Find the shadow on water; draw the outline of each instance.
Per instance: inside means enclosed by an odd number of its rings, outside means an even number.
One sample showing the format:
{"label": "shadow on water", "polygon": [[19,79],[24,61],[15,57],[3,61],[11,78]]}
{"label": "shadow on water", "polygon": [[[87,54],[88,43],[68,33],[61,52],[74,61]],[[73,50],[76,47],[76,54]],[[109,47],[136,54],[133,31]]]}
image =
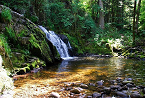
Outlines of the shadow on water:
{"label": "shadow on water", "polygon": [[83,83],[96,83],[96,81],[103,80],[104,80],[106,84],[105,85],[109,84],[109,82],[107,81],[115,79],[118,77],[125,78],[133,78],[135,83],[145,85],[145,84],[143,84],[145,81],[145,75],[144,77],[145,71],[145,65],[144,61],[133,60],[129,59],[119,58],[114,57],[110,58],[106,58],[90,57],[74,57],[76,58],[63,60],[60,64],[59,64],[49,67],[46,68],[37,73],[35,73],[24,79],[19,79],[16,81],[14,82],[15,86],[20,86],[26,83],[28,83],[28,81],[35,80],[40,80],[42,81],[48,79],[55,79],[60,82],[72,82],[79,81]]}

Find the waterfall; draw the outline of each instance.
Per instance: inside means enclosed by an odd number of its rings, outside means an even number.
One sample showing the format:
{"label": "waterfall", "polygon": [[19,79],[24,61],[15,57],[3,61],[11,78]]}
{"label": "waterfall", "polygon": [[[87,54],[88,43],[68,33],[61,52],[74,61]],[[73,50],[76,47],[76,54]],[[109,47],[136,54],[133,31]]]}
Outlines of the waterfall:
{"label": "waterfall", "polygon": [[39,26],[40,29],[46,34],[46,38],[55,46],[61,57],[62,58],[68,58],[69,56],[68,52],[68,48],[66,44],[60,39],[61,38],[57,36],[54,32],[55,31],[47,31],[43,26]]}

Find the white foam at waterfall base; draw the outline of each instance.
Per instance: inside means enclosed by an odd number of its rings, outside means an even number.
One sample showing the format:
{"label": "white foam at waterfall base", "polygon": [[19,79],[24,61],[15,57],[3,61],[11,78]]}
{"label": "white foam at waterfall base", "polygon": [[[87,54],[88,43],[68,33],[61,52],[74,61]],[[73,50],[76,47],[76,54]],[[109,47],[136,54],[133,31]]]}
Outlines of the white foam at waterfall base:
{"label": "white foam at waterfall base", "polygon": [[61,58],[65,59],[70,58],[69,54],[68,53],[68,48],[66,44],[53,32],[55,31],[50,31],[46,30],[43,26],[39,26],[42,31],[46,34],[46,38],[55,46],[61,57]]}

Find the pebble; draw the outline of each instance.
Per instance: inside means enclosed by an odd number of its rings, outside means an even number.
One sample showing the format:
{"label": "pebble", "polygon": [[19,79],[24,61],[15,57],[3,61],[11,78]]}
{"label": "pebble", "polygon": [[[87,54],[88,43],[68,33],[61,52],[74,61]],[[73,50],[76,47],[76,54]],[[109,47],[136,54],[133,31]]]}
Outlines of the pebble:
{"label": "pebble", "polygon": [[94,83],[90,83],[87,85],[91,86],[95,86],[95,84]]}
{"label": "pebble", "polygon": [[53,92],[48,96],[51,97],[56,98],[60,98],[60,96],[57,92]]}
{"label": "pebble", "polygon": [[132,81],[134,79],[130,78],[127,78],[127,81]]}
{"label": "pebble", "polygon": [[111,85],[110,88],[113,89],[117,89],[121,86],[119,85]]}
{"label": "pebble", "polygon": [[81,84],[80,87],[84,89],[87,89],[88,87],[89,86],[85,84]]}
{"label": "pebble", "polygon": [[111,85],[112,84],[116,83],[116,80],[110,80]]}
{"label": "pebble", "polygon": [[131,81],[124,80],[122,83],[124,84],[131,83],[133,82]]}
{"label": "pebble", "polygon": [[101,81],[97,81],[98,86],[102,86],[104,81],[102,79]]}
{"label": "pebble", "polygon": [[128,95],[122,92],[116,92],[116,94],[122,98],[126,98],[125,97],[127,98]]}
{"label": "pebble", "polygon": [[83,89],[79,87],[73,89],[69,92],[76,94],[80,94]]}
{"label": "pebble", "polygon": [[94,98],[91,96],[87,96],[87,98]]}
{"label": "pebble", "polygon": [[131,96],[131,98],[141,98],[143,97],[139,94],[137,93],[133,93],[129,96]]}
{"label": "pebble", "polygon": [[95,98],[100,98],[101,96],[101,94],[97,92],[96,92],[92,94],[92,97]]}
{"label": "pebble", "polygon": [[134,86],[133,84],[129,83],[127,83],[126,86],[130,88]]}
{"label": "pebble", "polygon": [[104,87],[104,91],[102,91],[106,94],[110,94],[111,92],[111,88],[109,87]]}

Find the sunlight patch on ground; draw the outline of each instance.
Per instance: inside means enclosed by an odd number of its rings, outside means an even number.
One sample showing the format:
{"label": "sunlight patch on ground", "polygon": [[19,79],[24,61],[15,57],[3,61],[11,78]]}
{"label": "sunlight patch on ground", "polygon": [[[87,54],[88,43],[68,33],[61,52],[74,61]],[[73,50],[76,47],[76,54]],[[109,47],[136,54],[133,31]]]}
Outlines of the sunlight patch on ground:
{"label": "sunlight patch on ground", "polygon": [[[14,96],[16,98],[21,97],[19,96],[24,97],[33,97],[44,94],[47,94],[53,91],[56,91],[60,89],[64,86],[64,82],[74,82],[74,83],[79,81],[81,83],[89,83],[90,80],[94,80],[98,77],[94,77],[90,74],[98,74],[98,76],[103,75],[107,75],[107,72],[103,72],[99,70],[96,69],[99,67],[88,67],[85,69],[79,69],[75,72],[63,72],[59,73],[49,72],[44,72],[47,74],[51,74],[49,75],[53,77],[48,77],[48,79],[42,79],[30,80],[24,79],[21,81],[25,81],[26,84],[24,84],[19,87],[15,88],[15,92],[16,92]],[[15,83],[16,84],[18,81]],[[27,80],[27,84],[26,82]]]}

